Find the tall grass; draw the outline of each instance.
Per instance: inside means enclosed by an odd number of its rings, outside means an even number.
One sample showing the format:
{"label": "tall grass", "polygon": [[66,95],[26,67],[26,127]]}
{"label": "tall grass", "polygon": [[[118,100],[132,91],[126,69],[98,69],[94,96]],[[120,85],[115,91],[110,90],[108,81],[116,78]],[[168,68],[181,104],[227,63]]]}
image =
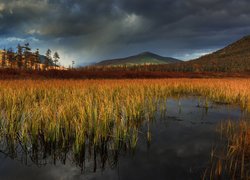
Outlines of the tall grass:
{"label": "tall grass", "polygon": [[[150,80],[39,80],[34,81],[26,80],[0,81],[0,135],[1,141],[5,146],[5,151],[13,157],[18,156],[18,149],[23,151],[25,161],[29,158],[37,164],[46,163],[46,156],[54,156],[54,164],[58,159],[65,163],[68,152],[72,150],[74,159],[79,166],[84,167],[84,162],[87,154],[91,155],[95,163],[98,155],[103,166],[108,162],[115,164],[116,160],[121,149],[135,149],[138,139],[138,134],[142,125],[151,121],[159,110],[163,113],[166,109],[166,99],[174,96],[178,97],[185,96],[202,96],[213,101],[220,103],[227,103],[238,104],[245,110],[250,110],[250,80],[244,79],[170,79]],[[150,132],[146,132],[146,136],[150,142]],[[108,159],[110,151],[113,158],[113,160]],[[96,168],[96,163],[94,164],[94,171]]]}
{"label": "tall grass", "polygon": [[219,129],[222,135],[222,138],[219,142],[223,144],[226,142],[226,146],[224,148],[214,149],[211,154],[211,166],[209,167],[210,171],[205,172],[209,173],[210,179],[214,179],[215,177],[219,178],[228,179],[250,179],[250,123],[247,115],[246,117],[239,122],[235,122],[231,121],[225,122],[220,125]]}

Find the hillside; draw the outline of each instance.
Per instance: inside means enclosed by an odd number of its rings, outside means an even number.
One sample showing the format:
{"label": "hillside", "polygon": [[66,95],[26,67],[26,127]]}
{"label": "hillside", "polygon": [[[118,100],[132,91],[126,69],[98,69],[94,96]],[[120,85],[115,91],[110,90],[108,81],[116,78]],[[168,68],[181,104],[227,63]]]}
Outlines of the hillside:
{"label": "hillside", "polygon": [[217,71],[228,71],[233,72],[238,71],[236,72],[245,71],[250,71],[250,36],[246,36],[241,39],[227,46],[226,47],[215,52],[201,57],[187,62],[183,64],[187,68],[191,68],[192,65],[193,69],[199,70],[200,69],[206,71],[214,70]]}
{"label": "hillside", "polygon": [[129,65],[134,65],[151,64],[168,64],[172,63],[181,62],[181,60],[169,57],[163,57],[153,53],[149,52],[144,52],[142,53],[137,55],[124,58],[115,59],[109,60],[105,60],[100,62],[94,65],[103,66],[112,66]]}

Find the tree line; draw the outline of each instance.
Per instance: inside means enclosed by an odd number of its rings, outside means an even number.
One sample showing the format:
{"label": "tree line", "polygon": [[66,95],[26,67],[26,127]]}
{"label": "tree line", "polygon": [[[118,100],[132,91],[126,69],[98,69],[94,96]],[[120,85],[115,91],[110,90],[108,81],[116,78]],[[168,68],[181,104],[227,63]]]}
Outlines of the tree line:
{"label": "tree line", "polygon": [[14,52],[13,48],[8,48],[7,50],[4,48],[1,54],[1,68],[5,68],[26,69],[40,70],[55,69],[59,66],[58,65],[60,57],[58,53],[59,52],[54,52],[53,56],[52,57],[52,52],[49,48],[46,52],[43,62],[41,60],[41,56],[39,52],[39,49],[36,49],[33,53],[31,50],[30,43],[26,43],[23,45],[18,44],[16,52]]}

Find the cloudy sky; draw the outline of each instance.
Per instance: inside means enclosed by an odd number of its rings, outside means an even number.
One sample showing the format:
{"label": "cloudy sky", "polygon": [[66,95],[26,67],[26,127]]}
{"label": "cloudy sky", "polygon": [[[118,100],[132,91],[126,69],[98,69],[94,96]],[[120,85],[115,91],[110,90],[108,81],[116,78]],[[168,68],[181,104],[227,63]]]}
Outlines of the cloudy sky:
{"label": "cloudy sky", "polygon": [[39,48],[42,54],[49,48],[53,51],[58,51],[61,56],[61,64],[67,65],[74,59],[78,65],[94,62],[105,59],[120,57],[136,54],[145,51],[149,51],[157,53],[164,56],[170,56],[186,60],[194,58],[222,47],[246,35],[250,34],[250,0],[0,0],[0,48],[16,47],[17,43],[21,43],[30,42],[32,49]]}

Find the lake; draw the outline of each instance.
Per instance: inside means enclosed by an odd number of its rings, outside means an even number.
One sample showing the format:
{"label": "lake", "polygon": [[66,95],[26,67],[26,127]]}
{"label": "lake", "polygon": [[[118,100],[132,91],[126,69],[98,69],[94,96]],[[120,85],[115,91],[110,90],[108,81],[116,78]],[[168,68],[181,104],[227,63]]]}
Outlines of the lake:
{"label": "lake", "polygon": [[141,126],[137,143],[135,149],[125,145],[118,151],[114,151],[104,144],[102,148],[94,151],[86,149],[84,159],[79,155],[74,155],[71,148],[65,149],[55,149],[56,153],[60,153],[60,157],[44,156],[43,151],[47,148],[41,148],[35,151],[31,145],[27,150],[23,150],[20,144],[15,150],[10,148],[12,142],[7,139],[1,142],[0,165],[0,180],[17,179],[21,180],[46,179],[58,179],[62,180],[71,179],[91,179],[95,180],[100,179],[119,179],[123,180],[132,179],[136,180],[141,179],[201,179],[205,170],[209,164],[211,151],[213,147],[217,145],[220,140],[219,126],[221,122],[230,120],[235,121],[241,119],[243,115],[239,107],[228,105],[220,105],[211,102],[204,107],[197,98],[188,97],[178,100],[172,98],[167,100],[167,109],[163,117],[159,112],[153,121],[149,123],[145,123]]}

